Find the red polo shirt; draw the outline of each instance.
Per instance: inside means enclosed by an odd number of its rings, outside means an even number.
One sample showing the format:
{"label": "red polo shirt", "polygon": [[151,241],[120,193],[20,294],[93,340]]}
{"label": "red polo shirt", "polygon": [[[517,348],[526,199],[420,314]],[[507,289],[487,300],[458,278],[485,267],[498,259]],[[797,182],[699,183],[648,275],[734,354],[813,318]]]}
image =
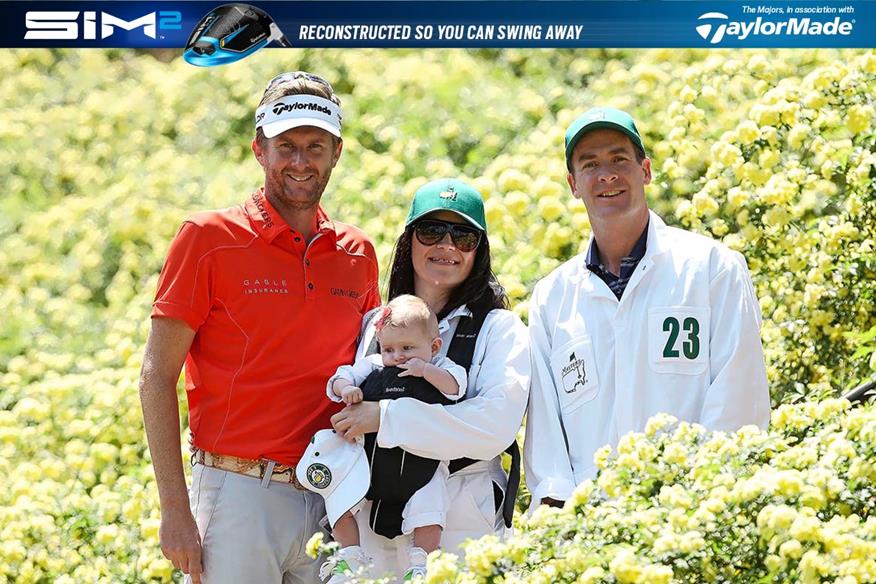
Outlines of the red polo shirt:
{"label": "red polo shirt", "polygon": [[223,210],[199,213],[185,221],[173,241],[160,276],[152,316],[180,319],[197,331],[186,360],[186,384],[191,428],[196,446],[206,451],[252,459],[264,457],[286,464],[296,464],[315,430],[329,427],[329,417],[340,409],[325,396],[325,383],[340,365],[353,362],[362,315],[379,303],[377,261],[372,242],[357,228],[331,221],[320,207],[318,214],[318,231],[309,244],[288,226],[264,196],[263,189],[252,194],[244,204]]}

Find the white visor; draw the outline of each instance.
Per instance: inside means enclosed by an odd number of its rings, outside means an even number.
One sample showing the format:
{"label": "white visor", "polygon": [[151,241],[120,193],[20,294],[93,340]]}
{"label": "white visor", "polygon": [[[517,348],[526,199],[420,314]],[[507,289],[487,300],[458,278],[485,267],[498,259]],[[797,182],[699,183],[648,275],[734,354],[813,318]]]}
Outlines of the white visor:
{"label": "white visor", "polygon": [[256,129],[261,127],[265,136],[271,138],[276,136],[287,130],[302,126],[312,126],[325,130],[337,137],[341,138],[341,130],[342,112],[339,106],[330,100],[316,96],[303,94],[285,96],[259,107],[256,112]]}

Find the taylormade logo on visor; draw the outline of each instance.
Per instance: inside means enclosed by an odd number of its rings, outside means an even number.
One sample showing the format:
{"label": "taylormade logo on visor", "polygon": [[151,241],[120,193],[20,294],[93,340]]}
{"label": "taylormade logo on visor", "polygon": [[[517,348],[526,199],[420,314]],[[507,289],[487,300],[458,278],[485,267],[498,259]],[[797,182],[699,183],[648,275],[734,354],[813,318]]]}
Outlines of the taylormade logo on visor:
{"label": "taylormade logo on visor", "polygon": [[844,20],[838,16],[828,21],[814,21],[808,17],[801,18],[791,17],[781,21],[764,20],[759,15],[754,21],[730,21],[728,15],[718,12],[710,12],[702,15],[697,19],[704,22],[695,28],[702,38],[708,40],[710,44],[718,44],[727,36],[743,40],[753,36],[847,36],[851,34],[855,21]]}
{"label": "taylormade logo on visor", "polygon": [[282,98],[260,106],[256,112],[256,128],[264,127],[266,136],[270,138],[286,129],[304,124],[315,125],[324,129],[340,138],[342,114],[339,106],[330,100],[318,96],[306,95],[288,95]]}
{"label": "taylormade logo on visor", "polygon": [[286,112],[305,109],[312,111],[316,111],[328,116],[332,114],[331,110],[327,107],[312,103],[302,103],[298,102],[289,104],[281,102],[274,105],[272,109],[273,113],[276,115]]}

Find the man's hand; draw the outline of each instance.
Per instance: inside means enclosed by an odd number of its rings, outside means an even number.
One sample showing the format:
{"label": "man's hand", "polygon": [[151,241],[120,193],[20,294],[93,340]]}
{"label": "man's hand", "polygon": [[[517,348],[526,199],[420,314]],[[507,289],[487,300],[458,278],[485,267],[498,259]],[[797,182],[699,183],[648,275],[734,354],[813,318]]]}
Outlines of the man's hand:
{"label": "man's hand", "polygon": [[367,433],[373,433],[379,431],[380,421],[380,410],[378,402],[363,402],[345,407],[342,411],[332,416],[331,423],[336,432],[343,438],[351,442],[355,442],[357,438]]}
{"label": "man's hand", "polygon": [[196,523],[190,511],[186,508],[177,511],[169,510],[163,510],[159,534],[160,547],[165,557],[170,560],[175,568],[191,576],[192,584],[200,584],[203,571],[201,543],[200,537]]}
{"label": "man's hand", "polygon": [[553,507],[562,508],[566,502],[548,497],[546,498],[541,498],[541,504],[546,505]]}
{"label": "man's hand", "polygon": [[411,376],[424,377],[426,367],[427,363],[421,359],[417,358],[413,358],[397,366],[403,370],[399,375],[399,377]]}
{"label": "man's hand", "polygon": [[358,403],[363,400],[363,395],[362,391],[359,387],[352,385],[348,385],[341,390],[341,396],[343,403],[350,405]]}

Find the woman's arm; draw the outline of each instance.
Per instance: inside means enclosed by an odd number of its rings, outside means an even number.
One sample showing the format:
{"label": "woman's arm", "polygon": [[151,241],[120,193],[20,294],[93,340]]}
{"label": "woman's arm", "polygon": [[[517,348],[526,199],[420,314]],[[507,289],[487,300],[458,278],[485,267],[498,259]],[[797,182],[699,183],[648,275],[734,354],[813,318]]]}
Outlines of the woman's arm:
{"label": "woman's arm", "polygon": [[[521,320],[509,311],[494,310],[487,317],[478,338],[473,364],[480,364],[472,393],[462,402],[447,406],[426,404],[409,398],[380,402],[378,445],[387,448],[398,446],[413,454],[429,458],[443,460],[465,457],[483,460],[492,459],[500,453],[516,438],[527,403],[530,378],[530,357],[527,331]],[[372,426],[374,413],[367,412]]]}

